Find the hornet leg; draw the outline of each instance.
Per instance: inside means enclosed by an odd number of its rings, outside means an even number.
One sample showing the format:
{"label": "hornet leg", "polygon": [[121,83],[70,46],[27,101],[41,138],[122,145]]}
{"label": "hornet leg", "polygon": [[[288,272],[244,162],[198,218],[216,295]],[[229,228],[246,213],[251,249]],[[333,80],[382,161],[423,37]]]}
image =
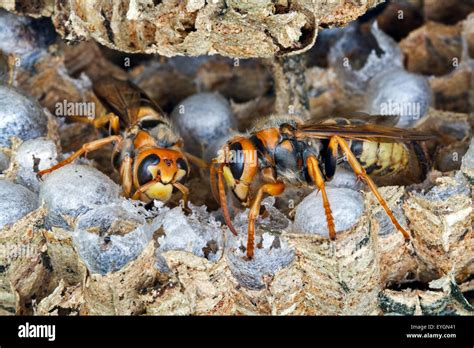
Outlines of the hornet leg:
{"label": "hornet leg", "polygon": [[132,173],[132,165],[133,161],[131,157],[130,156],[126,156],[123,160],[120,166],[120,174],[123,192],[124,197],[129,198],[130,198],[133,184]]}
{"label": "hornet leg", "polygon": [[188,213],[191,213],[191,210],[188,205],[189,197],[189,189],[185,186],[182,184],[178,182],[173,183],[174,188],[175,187],[182,193],[183,199],[183,210]]}
{"label": "hornet leg", "polygon": [[307,164],[308,172],[311,178],[321,192],[322,194],[323,206],[324,206],[327,223],[329,234],[331,240],[336,240],[336,233],[335,229],[334,220],[325,188],[325,183],[321,172],[319,166],[316,156],[309,156],[307,159]]}
{"label": "hornet leg", "polygon": [[207,169],[210,167],[208,163],[202,159],[187,152],[184,153],[185,156],[188,160],[190,162],[196,166],[201,169]]}
{"label": "hornet leg", "polygon": [[108,113],[93,119],[87,117],[77,116],[72,116],[67,118],[75,122],[82,123],[90,124],[96,128],[101,128],[105,127],[105,125],[109,124],[109,130],[110,134],[114,134],[115,135],[119,134],[120,130],[120,121],[118,116],[113,113]]}
{"label": "hornet leg", "polygon": [[280,182],[270,183],[264,184],[259,188],[251,205],[250,210],[248,217],[248,229],[247,252],[247,256],[250,260],[254,254],[254,245],[255,225],[255,221],[258,216],[260,212],[261,203],[264,192],[273,196],[279,195],[284,192],[285,187],[284,183]]}
{"label": "hornet leg", "polygon": [[213,160],[210,167],[210,177],[211,191],[214,198],[216,202],[220,203],[218,187],[217,176],[217,171],[216,167],[219,163],[215,160]]}
{"label": "hornet leg", "polygon": [[122,137],[117,135],[113,135],[108,137],[90,142],[83,145],[82,148],[74,153],[69,157],[48,169],[40,171],[36,174],[41,178],[44,175],[49,173],[70,163],[82,155],[84,155],[89,152],[94,151],[110,143],[114,142],[118,142],[122,141]]}
{"label": "hornet leg", "polygon": [[364,169],[357,160],[355,156],[350,149],[348,145],[344,139],[338,136],[334,136],[339,146],[340,146],[347,158],[349,163],[357,176],[367,184],[372,192],[375,196],[396,228],[402,233],[406,240],[410,239],[410,235],[398,222],[392,212],[383,198],[378,191],[377,187],[370,177],[366,173]]}

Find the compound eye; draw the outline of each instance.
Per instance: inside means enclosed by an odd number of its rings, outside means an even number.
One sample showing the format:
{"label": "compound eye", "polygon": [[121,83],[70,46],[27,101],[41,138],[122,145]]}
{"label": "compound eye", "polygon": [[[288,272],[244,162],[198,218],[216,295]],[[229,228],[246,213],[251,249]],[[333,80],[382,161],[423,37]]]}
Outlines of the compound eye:
{"label": "compound eye", "polygon": [[139,185],[143,185],[149,182],[153,179],[152,174],[148,169],[149,166],[154,166],[159,164],[160,162],[160,157],[154,154],[151,154],[144,158],[141,162],[138,167],[137,173],[137,177]]}
{"label": "compound eye", "polygon": [[242,175],[244,170],[245,160],[242,144],[239,142],[237,142],[230,145],[229,149],[231,152],[229,167],[234,178],[235,179],[240,179]]}
{"label": "compound eye", "polygon": [[187,174],[188,172],[188,166],[186,162],[183,158],[178,158],[177,161],[177,166],[178,168],[186,171]]}
{"label": "compound eye", "polygon": [[187,173],[178,181],[183,184],[187,181],[186,180],[188,173],[188,166],[186,162],[183,158],[178,158],[176,162],[178,168],[183,170]]}

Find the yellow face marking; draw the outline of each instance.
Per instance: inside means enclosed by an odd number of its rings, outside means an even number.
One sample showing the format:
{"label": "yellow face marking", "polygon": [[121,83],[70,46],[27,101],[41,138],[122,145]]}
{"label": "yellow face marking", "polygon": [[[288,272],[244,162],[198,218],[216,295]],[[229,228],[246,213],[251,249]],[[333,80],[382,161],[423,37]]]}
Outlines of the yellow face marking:
{"label": "yellow face marking", "polygon": [[229,167],[225,166],[223,172],[224,178],[227,184],[241,201],[246,201],[248,196],[249,190],[249,185],[242,182],[237,183]]}
{"label": "yellow face marking", "polygon": [[179,181],[184,177],[188,174],[187,173],[186,171],[182,169],[178,169],[177,173],[176,174],[174,182],[175,181]]}
{"label": "yellow face marking", "polygon": [[234,187],[236,183],[231,171],[229,167],[228,166],[224,166],[223,171],[224,178],[227,184],[232,188]]}
{"label": "yellow face marking", "polygon": [[156,183],[146,190],[145,193],[149,198],[154,199],[156,199],[165,202],[169,200],[171,196],[173,188],[174,187],[170,184],[163,185],[162,183]]}
{"label": "yellow face marking", "polygon": [[236,195],[241,201],[246,201],[248,196],[249,191],[249,187],[248,185],[243,183],[238,183],[240,184],[237,184],[233,190],[233,191]]}
{"label": "yellow face marking", "polygon": [[176,181],[175,178],[175,173],[178,174],[180,170],[177,167],[173,166],[168,166],[163,163],[166,159],[164,159],[157,165],[152,166],[148,166],[148,170],[151,174],[152,172],[152,177],[155,178],[158,174],[158,170],[160,173],[160,180],[164,183],[168,183]]}
{"label": "yellow face marking", "polygon": [[[161,171],[160,178],[162,182],[167,183],[171,182],[174,176],[174,171],[166,167],[161,166]],[[156,178],[159,168],[160,170],[160,165],[156,165],[154,166],[148,166],[148,171],[151,173],[153,178]]]}
{"label": "yellow face marking", "polygon": [[172,182],[174,176],[174,172],[171,170],[161,170],[161,176],[160,174],[161,180],[161,181],[165,183],[169,183]]}
{"label": "yellow face marking", "polygon": [[152,173],[152,176],[154,179],[157,175],[158,169],[158,165],[153,165],[148,166],[147,170],[151,173]]}

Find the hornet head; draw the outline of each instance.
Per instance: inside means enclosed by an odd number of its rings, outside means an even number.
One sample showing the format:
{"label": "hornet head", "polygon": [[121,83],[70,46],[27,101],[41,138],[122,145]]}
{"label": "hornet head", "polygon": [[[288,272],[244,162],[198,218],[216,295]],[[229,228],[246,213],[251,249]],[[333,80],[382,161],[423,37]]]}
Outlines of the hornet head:
{"label": "hornet head", "polygon": [[185,157],[181,152],[173,150],[161,148],[149,148],[140,152],[135,158],[133,169],[133,183],[139,197],[134,197],[147,201],[157,199],[164,202],[170,199],[173,190],[176,186],[185,182],[189,172],[189,166]]}
{"label": "hornet head", "polygon": [[[227,205],[224,181],[233,193],[244,205],[249,202],[250,186],[258,171],[257,151],[253,143],[247,138],[239,136],[232,139],[225,144],[218,153],[218,157],[214,158],[211,168],[211,187],[215,198],[221,205],[226,223],[234,234],[237,234],[231,223]],[[216,173],[217,175],[217,184],[216,181]]]}

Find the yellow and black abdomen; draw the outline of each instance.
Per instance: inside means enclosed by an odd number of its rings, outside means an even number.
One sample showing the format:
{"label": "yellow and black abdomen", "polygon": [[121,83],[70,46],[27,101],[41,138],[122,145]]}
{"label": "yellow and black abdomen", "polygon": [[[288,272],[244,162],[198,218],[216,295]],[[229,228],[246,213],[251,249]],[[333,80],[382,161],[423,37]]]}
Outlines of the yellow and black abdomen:
{"label": "yellow and black abdomen", "polygon": [[406,168],[410,160],[410,150],[408,146],[402,143],[393,142],[385,143],[367,141],[351,140],[350,145],[351,149],[354,154],[367,173],[373,175],[384,175],[396,173]]}
{"label": "yellow and black abdomen", "polygon": [[[424,180],[429,169],[428,156],[426,151],[421,144],[414,141],[408,142],[379,142],[364,140],[349,140],[349,145],[356,158],[369,175],[377,179],[378,183],[398,185],[419,182]],[[322,123],[343,125],[356,124],[364,124],[368,122],[362,120],[338,118],[333,118]],[[343,154],[339,153],[340,157]]]}

